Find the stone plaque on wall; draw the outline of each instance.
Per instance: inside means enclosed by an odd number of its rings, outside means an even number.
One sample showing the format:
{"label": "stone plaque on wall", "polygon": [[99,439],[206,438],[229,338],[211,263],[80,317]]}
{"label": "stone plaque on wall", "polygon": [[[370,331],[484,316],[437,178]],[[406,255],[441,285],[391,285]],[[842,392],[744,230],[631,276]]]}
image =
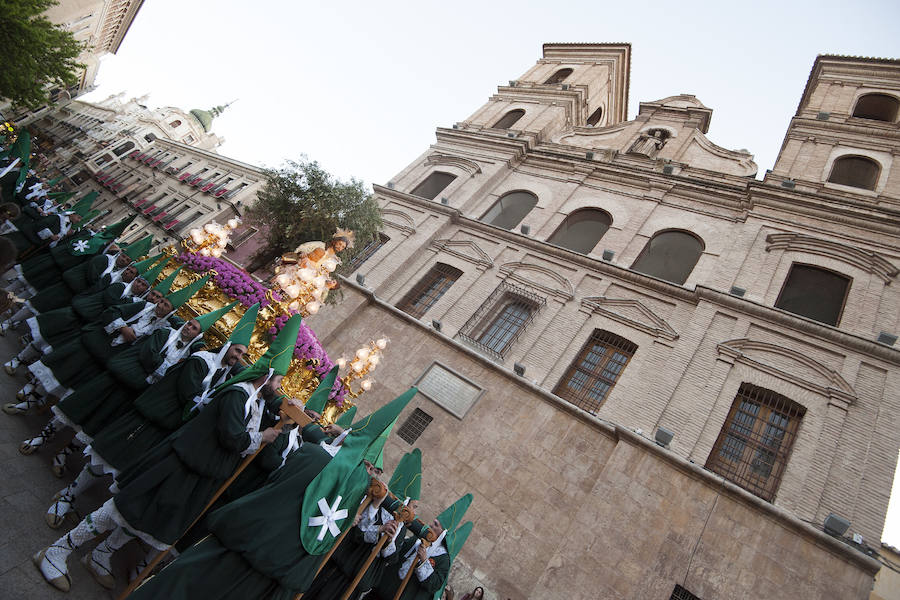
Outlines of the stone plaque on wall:
{"label": "stone plaque on wall", "polygon": [[415,383],[420,393],[447,410],[456,417],[462,419],[484,391],[479,385],[435,361]]}

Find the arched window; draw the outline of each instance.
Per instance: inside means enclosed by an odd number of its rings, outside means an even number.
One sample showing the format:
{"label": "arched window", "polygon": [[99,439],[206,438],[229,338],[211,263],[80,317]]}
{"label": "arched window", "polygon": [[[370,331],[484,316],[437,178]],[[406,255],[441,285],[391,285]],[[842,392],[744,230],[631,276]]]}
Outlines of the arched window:
{"label": "arched window", "polygon": [[175,120],[169,123],[170,127],[175,128],[179,127],[183,123],[179,120]]}
{"label": "arched window", "polygon": [[581,209],[570,214],[548,240],[549,242],[583,254],[589,254],[611,225],[612,220],[609,214],[599,209]]}
{"label": "arched window", "polygon": [[455,175],[448,173],[437,171],[432,173],[412,191],[412,195],[418,196],[428,199],[433,199],[447,187],[452,181],[456,179]]}
{"label": "arched window", "polygon": [[534,207],[539,199],[532,193],[523,191],[509,192],[500,198],[481,218],[483,222],[509,230],[517,226]]}
{"label": "arched window", "polygon": [[388,236],[379,232],[374,239],[359,250],[351,259],[346,273],[350,273],[356,270],[390,240]]}
{"label": "arched window", "polygon": [[775,305],[778,308],[830,325],[835,325],[839,323],[849,287],[852,280],[844,275],[812,265],[793,263]]}
{"label": "arched window", "polygon": [[895,97],[884,94],[873,93],[862,96],[858,99],[851,116],[855,117],[883,121],[892,123],[896,121],[900,107],[900,101]]}
{"label": "arched window", "polygon": [[880,173],[880,165],[872,159],[860,156],[842,156],[834,161],[831,172],[828,178],[828,182],[870,190],[874,190]]}
{"label": "arched window", "polygon": [[508,129],[520,119],[525,113],[525,111],[521,109],[515,109],[506,113],[500,120],[495,123],[494,128],[503,129]]}
{"label": "arched window", "polygon": [[605,400],[609,392],[614,386],[625,367],[637,349],[637,345],[624,338],[607,331],[597,329],[592,334],[574,360],[554,391],[555,394],[594,415]]}
{"label": "arched window", "polygon": [[594,126],[598,124],[601,120],[603,115],[603,107],[599,107],[587,118],[587,126]]}
{"label": "arched window", "polygon": [[562,83],[574,70],[571,68],[564,68],[557,71],[549,78],[543,83],[549,85]]}
{"label": "arched window", "polygon": [[799,425],[805,413],[805,408],[786,397],[772,391],[747,383],[742,383],[724,424],[706,463],[707,468],[767,501],[773,500],[787,465]]}
{"label": "arched window", "polygon": [[631,267],[632,270],[659,278],[679,285],[684,283],[692,271],[704,249],[704,244],[700,239],[691,234],[681,231],[664,231],[656,234],[651,238]]}

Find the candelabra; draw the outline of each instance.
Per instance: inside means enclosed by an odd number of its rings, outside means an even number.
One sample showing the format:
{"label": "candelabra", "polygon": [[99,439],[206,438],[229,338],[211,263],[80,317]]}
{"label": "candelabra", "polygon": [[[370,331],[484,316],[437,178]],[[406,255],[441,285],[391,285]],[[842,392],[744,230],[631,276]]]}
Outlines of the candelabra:
{"label": "candelabra", "polygon": [[206,224],[201,228],[194,228],[189,231],[189,237],[181,242],[188,252],[197,253],[203,256],[210,256],[219,257],[225,252],[226,246],[229,241],[231,232],[241,224],[241,219],[233,218],[228,220],[224,226],[214,221]]}
{"label": "candelabra", "polygon": [[315,314],[320,310],[329,290],[334,288],[337,284],[330,276],[337,266],[337,261],[331,258],[327,258],[318,262],[308,261],[278,265],[275,270],[276,274],[275,283],[280,287],[280,295],[285,298],[286,309],[299,313],[304,317]]}
{"label": "candelabra", "polygon": [[[364,392],[370,390],[374,382],[368,375],[375,370],[380,363],[385,349],[389,340],[384,336],[368,343],[356,351],[355,356],[349,361],[343,357],[337,359],[336,364],[342,369],[349,366],[347,374],[341,379],[349,397],[354,399]],[[353,390],[352,383],[358,379],[360,384],[357,390]]]}

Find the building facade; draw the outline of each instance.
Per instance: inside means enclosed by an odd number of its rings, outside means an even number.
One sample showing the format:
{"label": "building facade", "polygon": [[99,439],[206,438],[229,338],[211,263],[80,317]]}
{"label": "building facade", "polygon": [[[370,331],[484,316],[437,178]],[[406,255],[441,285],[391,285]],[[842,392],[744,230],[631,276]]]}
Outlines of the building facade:
{"label": "building facade", "polygon": [[[110,224],[131,213],[139,214],[122,239],[129,241],[152,232],[159,243],[168,243],[185,235],[190,229],[215,220],[222,223],[235,216],[242,216],[246,208],[252,205],[263,182],[263,173],[254,166],[215,153],[224,140],[211,131],[213,119],[227,107],[221,105],[208,111],[197,109],[187,112],[174,107],[150,109],[143,104],[145,97],[124,101],[119,94],[98,103],[76,101],[45,116],[33,125],[41,148],[53,169],[80,193],[96,191],[100,194],[92,207],[106,211],[99,223]],[[232,244],[241,246],[256,233],[255,228],[243,227],[234,234]]]}
{"label": "building facade", "polygon": [[[774,168],[758,180],[752,154],[719,147],[706,136],[713,111],[689,94],[641,103],[638,116],[626,118],[631,46],[624,44],[546,44],[540,61],[460,123],[436,131],[436,142],[385,186],[374,186],[386,223],[381,237],[353,260],[357,280],[346,280],[343,304],[309,319],[331,354],[357,346],[359,340],[385,334],[393,341],[377,374],[380,391],[360,400],[370,410],[416,383],[421,391],[399,420],[390,458],[416,445],[423,450],[423,502],[436,512],[467,491],[476,496],[467,516],[476,525],[452,576],[458,590],[480,584],[495,598],[868,598],[900,443],[900,352],[895,344],[899,324],[900,171],[891,164],[900,151],[900,61],[818,56]],[[845,534],[827,535],[822,526],[831,513],[851,522]]]}
{"label": "building facade", "polygon": [[116,53],[142,5],[144,0],[60,0],[56,5],[49,8],[45,13],[47,20],[72,33],[75,40],[84,44],[84,49],[76,60],[85,66],[77,75],[79,82],[67,89],[50,89],[48,105],[32,110],[26,108],[12,110],[8,103],[0,102],[0,113],[20,125],[29,125],[36,119],[66,105],[72,100],[94,89],[94,83],[102,56]]}

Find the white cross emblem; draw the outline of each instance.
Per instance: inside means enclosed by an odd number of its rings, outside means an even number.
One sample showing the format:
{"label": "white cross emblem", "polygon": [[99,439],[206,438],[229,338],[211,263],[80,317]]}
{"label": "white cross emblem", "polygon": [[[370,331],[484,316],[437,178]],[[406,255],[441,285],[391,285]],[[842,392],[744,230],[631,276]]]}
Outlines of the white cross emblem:
{"label": "white cross emblem", "polygon": [[337,510],[343,497],[338,496],[331,507],[324,497],[319,499],[317,503],[322,515],[309,518],[308,526],[314,527],[321,526],[317,538],[318,542],[323,540],[327,530],[334,538],[340,534],[340,529],[336,526],[336,521],[342,520],[348,516],[348,511],[344,509]]}
{"label": "white cross emblem", "polygon": [[73,244],[73,248],[76,253],[82,253],[86,252],[89,244],[86,240],[78,240]]}

